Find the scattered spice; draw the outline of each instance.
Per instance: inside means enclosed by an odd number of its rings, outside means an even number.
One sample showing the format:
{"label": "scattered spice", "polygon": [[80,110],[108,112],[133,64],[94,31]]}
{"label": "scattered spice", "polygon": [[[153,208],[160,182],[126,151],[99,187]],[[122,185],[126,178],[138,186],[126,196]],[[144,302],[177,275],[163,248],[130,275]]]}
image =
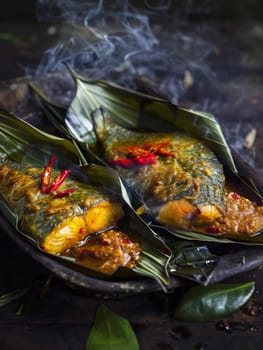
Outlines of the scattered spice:
{"label": "scattered spice", "polygon": [[248,149],[252,147],[254,144],[256,137],[257,132],[255,128],[253,128],[245,137],[243,144],[244,148]]}
{"label": "scattered spice", "polygon": [[255,332],[253,331],[258,331],[257,327],[254,326],[254,325],[247,323],[230,321],[226,320],[221,320],[217,322],[216,327],[217,330],[221,330],[225,331],[231,335],[234,330],[239,331],[250,331]]}
{"label": "scattered spice", "polygon": [[258,316],[263,313],[263,305],[258,303],[252,302],[251,302],[247,304],[246,310],[248,314],[249,315],[254,317]]}
{"label": "scattered spice", "polygon": [[216,329],[226,331],[227,333],[231,333],[232,331],[232,324],[229,322],[225,320],[219,320],[221,321],[217,322],[216,327]]}

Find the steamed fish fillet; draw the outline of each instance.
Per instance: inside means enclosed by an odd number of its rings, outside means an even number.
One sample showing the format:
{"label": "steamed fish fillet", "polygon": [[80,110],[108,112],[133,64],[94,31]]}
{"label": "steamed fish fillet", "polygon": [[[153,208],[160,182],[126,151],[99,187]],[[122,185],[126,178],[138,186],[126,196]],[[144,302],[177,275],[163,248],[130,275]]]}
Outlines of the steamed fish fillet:
{"label": "steamed fish fillet", "polygon": [[112,166],[116,168],[129,185],[134,189],[143,200],[151,215],[160,223],[169,227],[201,232],[206,234],[232,236],[239,235],[250,235],[263,229],[263,207],[240,195],[232,192],[226,185],[223,167],[213,152],[201,141],[195,138],[179,132],[164,133],[152,132],[143,132],[126,129],[115,123],[111,116],[101,110],[96,110],[93,115],[94,128],[106,161]]}
{"label": "steamed fish fillet", "polygon": [[47,252],[54,254],[59,254],[73,247],[88,235],[108,229],[114,225],[123,217],[124,213],[121,204],[111,199],[98,189],[90,185],[75,181],[67,178],[59,188],[59,191],[75,188],[74,192],[60,198],[56,198],[55,193],[42,194],[41,189],[41,173],[44,169],[36,168],[26,168],[22,170],[13,168],[7,164],[0,165],[0,191],[11,208],[15,211],[18,216],[20,230],[37,238],[41,247]]}
{"label": "steamed fish fillet", "polygon": [[94,126],[98,139],[103,149],[105,159],[108,163],[116,168],[126,181],[138,194],[144,201],[151,214],[161,223],[170,226],[184,229],[188,229],[194,225],[201,225],[209,223],[224,215],[225,209],[224,185],[225,179],[222,165],[212,151],[203,143],[197,139],[181,133],[174,133],[140,132],[126,129],[115,123],[109,115],[99,110],[93,114]]}

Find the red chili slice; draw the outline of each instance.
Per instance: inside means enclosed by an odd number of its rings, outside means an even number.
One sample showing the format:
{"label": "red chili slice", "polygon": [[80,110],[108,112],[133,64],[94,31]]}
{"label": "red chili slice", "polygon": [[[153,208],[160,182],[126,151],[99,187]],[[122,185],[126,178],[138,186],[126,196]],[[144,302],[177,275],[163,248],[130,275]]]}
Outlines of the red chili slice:
{"label": "red chili slice", "polygon": [[234,191],[231,195],[232,198],[234,199],[238,199],[241,197],[235,192]]}
{"label": "red chili slice", "polygon": [[147,156],[139,156],[134,158],[133,160],[135,164],[142,165],[146,165],[151,164],[156,162],[156,156],[153,154],[151,154]]}
{"label": "red chili slice", "polygon": [[128,155],[134,157],[141,156],[146,157],[151,155],[152,153],[152,152],[139,146],[132,146],[128,147],[126,151],[127,151]]}
{"label": "red chili slice", "polygon": [[207,228],[206,231],[208,233],[216,233],[214,234],[219,233],[221,232],[221,229],[215,226],[211,226]]}
{"label": "red chili slice", "polygon": [[55,198],[61,198],[70,194],[71,193],[75,192],[77,189],[78,188],[68,188],[70,189],[66,189],[57,193],[54,197]]}
{"label": "red chili slice", "polygon": [[170,144],[169,140],[164,142],[156,143],[145,144],[145,148],[151,152],[157,155],[161,155],[174,157],[174,155],[173,153],[166,150],[165,147],[169,146]]}
{"label": "red chili slice", "polygon": [[108,164],[112,166],[121,166],[125,168],[132,168],[136,166],[137,165],[143,166],[144,165],[148,165],[153,163],[156,162],[156,156],[153,154],[151,154],[147,156],[137,156],[134,158],[121,158],[109,161]]}
{"label": "red chili slice", "polygon": [[52,182],[49,189],[49,193],[52,193],[58,189],[63,183],[71,171],[72,170],[67,169],[63,171],[57,176],[55,178]]}
{"label": "red chili slice", "polygon": [[112,160],[107,163],[111,166],[121,166],[125,168],[129,168],[133,167],[133,161],[132,159],[124,158],[120,158],[118,159]]}
{"label": "red chili slice", "polygon": [[52,167],[57,158],[56,157],[54,154],[49,161],[49,162],[45,168],[44,169],[41,176],[41,190],[44,195],[47,192],[49,185],[52,173]]}

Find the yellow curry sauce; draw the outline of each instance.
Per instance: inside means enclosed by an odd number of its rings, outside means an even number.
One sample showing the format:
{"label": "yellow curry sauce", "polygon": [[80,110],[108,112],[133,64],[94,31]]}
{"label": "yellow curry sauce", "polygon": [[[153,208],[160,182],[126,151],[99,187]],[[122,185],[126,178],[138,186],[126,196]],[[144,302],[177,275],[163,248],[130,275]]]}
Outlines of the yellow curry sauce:
{"label": "yellow curry sauce", "polygon": [[[215,228],[215,233],[220,234],[228,233],[229,234],[237,235],[239,234],[250,235],[259,231],[263,228],[263,207],[259,206],[255,203],[244,197],[228,189],[225,190],[226,206],[226,211],[225,215],[216,220],[213,226],[211,226]],[[209,226],[205,229],[209,231]],[[213,233],[212,231],[212,227],[209,233]]]}
{"label": "yellow curry sauce", "polygon": [[102,273],[109,275],[113,274],[119,267],[134,268],[140,256],[141,248],[138,242],[132,240],[124,233],[118,230],[113,230],[113,229],[104,232],[96,236],[89,238],[86,243],[82,244],[71,249],[62,255],[75,258],[77,263],[83,266]]}

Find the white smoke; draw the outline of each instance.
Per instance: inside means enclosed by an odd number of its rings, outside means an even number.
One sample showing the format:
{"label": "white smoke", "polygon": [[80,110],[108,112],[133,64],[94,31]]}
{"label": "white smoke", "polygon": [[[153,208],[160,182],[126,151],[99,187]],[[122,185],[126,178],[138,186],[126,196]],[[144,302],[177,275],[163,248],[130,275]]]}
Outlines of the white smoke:
{"label": "white smoke", "polygon": [[[243,99],[247,99],[246,82],[240,81],[235,82],[235,75],[229,78],[225,72],[217,71],[211,62],[211,57],[215,57],[219,49],[229,44],[229,38],[222,36],[217,22],[212,21],[204,23],[196,21],[188,21],[189,14],[210,14],[209,1],[203,1],[199,8],[193,0],[180,1],[162,0],[147,0],[143,1],[121,0],[110,1],[104,0],[95,1],[79,0],[38,0],[38,20],[54,23],[61,29],[61,37],[58,44],[46,51],[34,74],[39,77],[51,73],[65,74],[65,62],[81,74],[90,78],[96,78],[109,80],[130,88],[137,88],[134,76],[144,76],[156,84],[160,90],[171,101],[194,109],[211,112],[223,124],[235,108],[239,111]],[[243,152],[243,138],[247,130],[254,125],[239,121],[239,130],[235,135],[225,128],[226,137],[230,144],[239,152]],[[253,148],[244,155],[251,164],[255,163],[255,152]],[[237,65],[242,65],[245,55],[237,56]],[[234,53],[236,43],[230,43]],[[185,81],[187,71],[188,82]]]}
{"label": "white smoke", "polygon": [[[65,69],[64,63],[68,63],[76,70],[91,77],[108,79],[133,88],[133,75],[144,75],[156,82],[173,102],[177,102],[184,91],[183,80],[185,70],[198,71],[200,76],[210,79],[212,74],[207,72],[208,68],[203,66],[203,61],[213,48],[214,44],[204,40],[199,36],[183,32],[179,25],[183,14],[181,7],[179,12],[170,13],[174,2],[168,0],[156,1],[145,1],[139,10],[128,1],[73,1],[69,0],[53,1],[41,0],[38,4],[38,12],[40,20],[59,21],[65,25],[60,42],[54,47],[46,51],[35,74],[41,75],[51,72],[56,72]],[[184,3],[189,4],[190,0]],[[173,28],[169,28],[171,23]]]}

